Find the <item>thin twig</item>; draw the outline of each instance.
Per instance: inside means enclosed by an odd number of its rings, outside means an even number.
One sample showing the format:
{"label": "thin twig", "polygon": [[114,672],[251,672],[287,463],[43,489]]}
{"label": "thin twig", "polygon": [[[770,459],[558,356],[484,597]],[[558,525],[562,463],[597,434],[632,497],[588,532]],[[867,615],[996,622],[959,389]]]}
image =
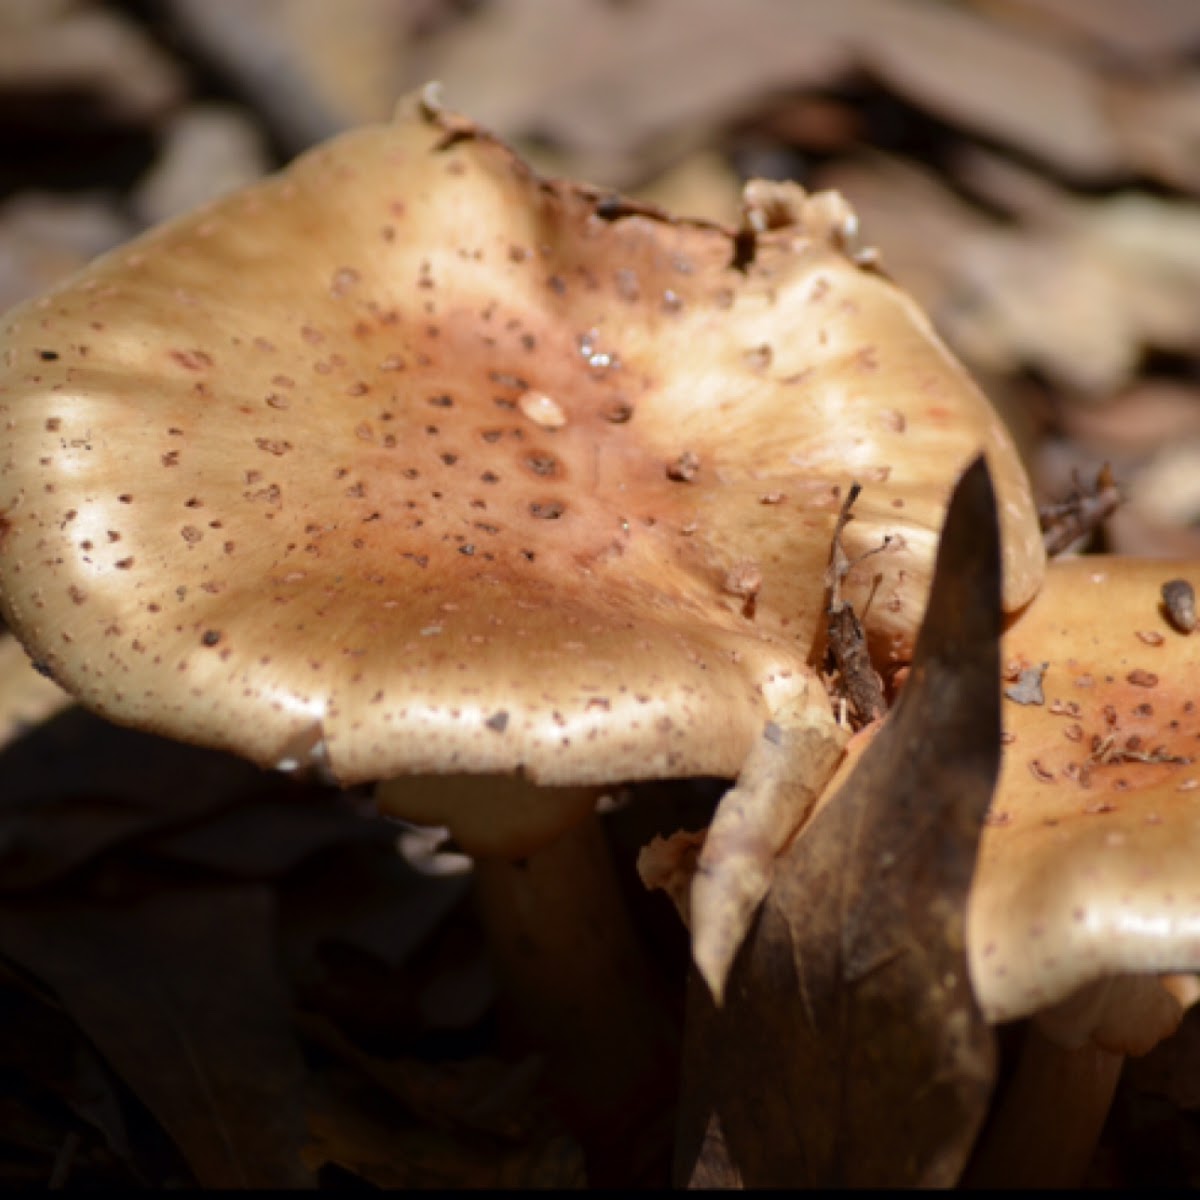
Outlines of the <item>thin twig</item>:
{"label": "thin twig", "polygon": [[858,562],[884,548],[887,542],[852,561],[846,554],[841,539],[846,524],[851,518],[851,509],[862,488],[855,482],[850,488],[839,513],[833,534],[826,583],[830,591],[826,615],[828,646],[837,670],[836,684],[848,701],[860,723],[865,725],[887,713],[887,705],[881,680],[870,660],[865,631],[850,602],[842,597],[841,588],[846,575]]}
{"label": "thin twig", "polygon": [[1092,485],[1084,485],[1076,472],[1073,477],[1074,489],[1064,501],[1043,506],[1038,511],[1047,555],[1058,555],[1102,525],[1121,503],[1122,499],[1109,464],[1105,463],[1100,469]]}

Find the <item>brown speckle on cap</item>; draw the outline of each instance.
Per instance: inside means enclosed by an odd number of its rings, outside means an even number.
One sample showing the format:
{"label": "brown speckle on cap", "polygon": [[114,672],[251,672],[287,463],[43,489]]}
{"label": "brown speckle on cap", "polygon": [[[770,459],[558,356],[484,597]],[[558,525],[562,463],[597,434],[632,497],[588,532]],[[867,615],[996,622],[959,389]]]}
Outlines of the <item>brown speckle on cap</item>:
{"label": "brown speckle on cap", "polygon": [[669,479],[680,482],[690,482],[694,480],[700,471],[700,458],[693,450],[685,450],[676,457],[669,461],[666,467],[666,474]]}

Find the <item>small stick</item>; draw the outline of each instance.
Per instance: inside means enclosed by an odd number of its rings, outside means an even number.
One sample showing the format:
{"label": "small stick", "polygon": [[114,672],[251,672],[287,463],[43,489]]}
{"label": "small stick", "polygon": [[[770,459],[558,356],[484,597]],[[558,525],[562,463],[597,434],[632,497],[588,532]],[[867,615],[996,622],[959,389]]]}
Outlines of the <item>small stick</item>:
{"label": "small stick", "polygon": [[1074,476],[1074,489],[1065,501],[1039,507],[1039,517],[1047,555],[1054,556],[1060,554],[1077,541],[1094,531],[1116,510],[1122,499],[1109,464],[1105,462],[1098,472],[1095,481],[1090,487],[1082,484],[1076,472]]}
{"label": "small stick", "polygon": [[862,624],[850,603],[841,596],[841,586],[845,577],[858,562],[885,547],[886,543],[851,562],[841,543],[842,533],[851,516],[851,508],[861,491],[861,486],[855,482],[850,488],[838,516],[832,540],[831,553],[826,579],[831,594],[827,610],[827,634],[829,649],[839,674],[838,685],[848,699],[863,726],[884,715],[888,708],[881,681],[870,660],[865,633]]}

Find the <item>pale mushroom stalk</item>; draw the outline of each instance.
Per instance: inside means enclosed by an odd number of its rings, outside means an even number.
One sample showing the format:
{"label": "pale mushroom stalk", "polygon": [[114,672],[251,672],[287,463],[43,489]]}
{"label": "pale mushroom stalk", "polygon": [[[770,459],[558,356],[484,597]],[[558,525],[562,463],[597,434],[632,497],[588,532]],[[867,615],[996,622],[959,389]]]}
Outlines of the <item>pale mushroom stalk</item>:
{"label": "pale mushroom stalk", "polygon": [[[399,808],[409,820],[434,824],[446,822],[456,845],[474,858],[474,879],[480,915],[503,993],[527,1036],[550,1056],[544,1079],[563,1104],[586,1148],[592,1183],[637,1179],[653,1146],[640,1135],[657,1110],[670,1103],[677,1069],[677,1037],[668,1018],[662,981],[653,972],[622,897],[595,807],[608,790],[598,786],[540,787],[515,776],[401,778],[378,786],[375,793],[382,809]],[[504,831],[499,830],[494,815],[499,805],[510,815]]]}
{"label": "pale mushroom stalk", "polygon": [[[486,781],[460,812],[430,809],[426,789],[389,783],[382,801],[396,816],[448,826],[477,857],[525,857],[591,817],[595,786],[692,776],[739,777],[761,814],[772,811],[760,740],[804,694],[824,625],[825,570],[841,497],[855,478],[865,486],[844,539],[850,560],[887,545],[844,581],[881,665],[904,662],[919,624],[947,498],[963,466],[984,451],[1001,501],[1007,609],[1025,604],[1040,584],[1045,558],[1028,482],[1005,428],[911,301],[854,249],[855,218],[842,197],[782,185],[750,184],[742,230],[680,219],[582,184],[541,180],[495,137],[425,94],[406,98],[392,124],[355,130],[310,151],[280,174],[153,231],[8,315],[0,332],[0,609],[31,655],[87,707],[118,722],[226,750],[281,770],[313,763],[345,785],[423,775]],[[514,903],[496,936],[515,945],[530,908]],[[536,889],[586,886],[578,868],[549,870]],[[540,788],[515,795],[492,782],[517,773]],[[781,833],[756,819],[767,856]],[[597,859],[585,857],[597,897],[605,895]]]}
{"label": "pale mushroom stalk", "polygon": [[642,1178],[655,1143],[644,1135],[664,1132],[653,1119],[672,1104],[678,1071],[677,1038],[660,991],[663,984],[653,976],[611,869],[608,846],[597,818],[590,817],[543,849],[524,859],[480,858],[475,861],[480,909],[500,978],[528,1031],[551,1053],[547,1083],[558,1093],[575,1128],[584,1135],[592,1183]]}
{"label": "pale mushroom stalk", "polygon": [[981,1135],[966,1175],[971,1186],[1020,1187],[1041,1184],[1050,1187],[1082,1186],[1096,1151],[1126,1057],[1144,1054],[1177,1030],[1185,1009],[1196,997],[1187,979],[1128,974],[1096,979],[1062,1000],[1032,1014],[1021,1030],[1022,1039],[1013,1075],[997,1097],[989,1123]]}
{"label": "pale mushroom stalk", "polygon": [[1119,975],[1095,980],[1055,1004],[1037,1011],[1013,1031],[1021,1038],[1014,1069],[994,1100],[992,1111],[971,1158],[964,1180],[968,1187],[1077,1187],[1085,1183],[1127,1056],[1145,1053],[1177,1029],[1185,1008],[1195,997],[1194,990],[1154,976]]}
{"label": "pale mushroom stalk", "polygon": [[1077,1188],[1084,1182],[1118,1084],[1125,1056],[1090,1043],[1065,1049],[1030,1020],[1023,1031],[1023,1040],[1014,1074],[1003,1089],[962,1181],[967,1188]]}

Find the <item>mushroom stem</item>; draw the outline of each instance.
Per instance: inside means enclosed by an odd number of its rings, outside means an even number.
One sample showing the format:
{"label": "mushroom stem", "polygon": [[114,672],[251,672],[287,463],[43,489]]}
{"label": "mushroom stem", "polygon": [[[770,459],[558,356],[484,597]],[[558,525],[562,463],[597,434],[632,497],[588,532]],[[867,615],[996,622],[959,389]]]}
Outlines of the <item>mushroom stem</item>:
{"label": "mushroom stem", "polygon": [[548,1053],[551,1084],[587,1152],[591,1185],[642,1182],[656,1150],[654,1130],[668,1134],[677,1063],[677,1047],[647,959],[634,931],[617,882],[599,820],[593,814],[540,850],[516,861],[493,857],[476,860],[477,883],[483,919],[505,995],[530,1033]]}
{"label": "mushroom stem", "polygon": [[1014,1075],[1001,1092],[973,1155],[962,1184],[972,1188],[1072,1188],[1080,1186],[1093,1156],[1116,1089],[1125,1056],[1088,1043],[1074,1050],[1061,1047],[1040,1029],[1036,1021],[1028,1021]]}
{"label": "mushroom stem", "polygon": [[[678,1065],[677,1035],[669,1021],[666,997],[634,930],[595,808],[604,789],[594,786],[542,786],[515,775],[408,776],[379,783],[375,795],[382,810],[416,823],[447,826],[457,845],[474,859],[478,900],[504,998],[530,1036],[548,1054],[550,1082],[588,1156],[590,1183],[638,1183],[646,1152],[653,1153],[654,1119],[668,1138]],[[664,1183],[670,1148],[664,1144],[661,1158]]]}

